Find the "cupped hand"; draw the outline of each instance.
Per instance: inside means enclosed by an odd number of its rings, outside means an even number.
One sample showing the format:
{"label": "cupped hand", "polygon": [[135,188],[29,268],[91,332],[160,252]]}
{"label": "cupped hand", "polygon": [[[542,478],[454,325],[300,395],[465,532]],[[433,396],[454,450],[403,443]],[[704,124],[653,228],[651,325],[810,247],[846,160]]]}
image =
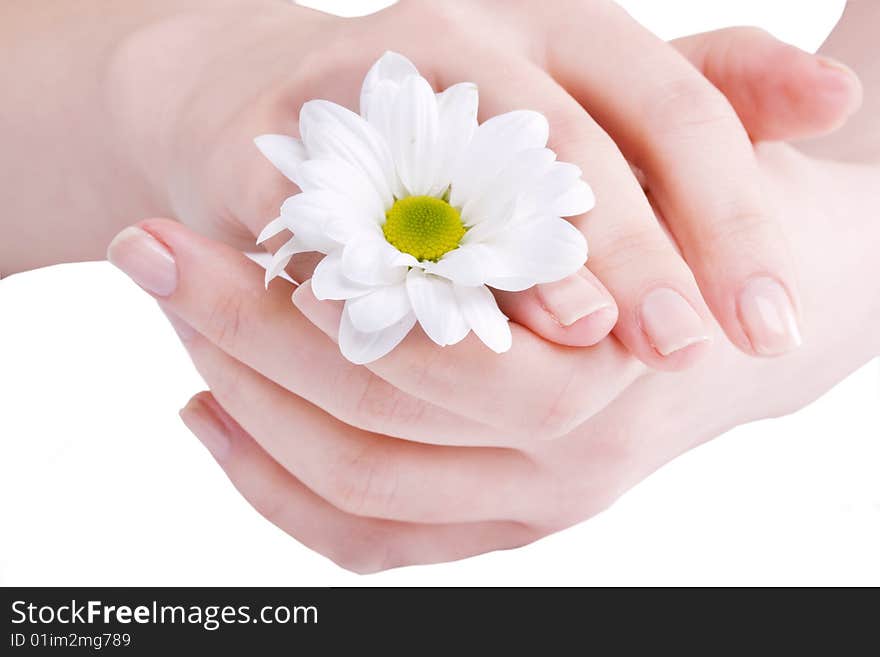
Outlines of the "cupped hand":
{"label": "cupped hand", "polygon": [[[126,231],[114,245],[110,257],[159,298],[212,392],[198,394],[181,414],[189,427],[204,441],[239,490],[261,513],[300,541],[355,571],[365,572],[402,565],[448,560],[526,543],[597,513],[647,474],[675,456],[739,423],[796,410],[880,351],[880,299],[877,295],[872,250],[878,229],[864,209],[880,207],[880,168],[813,161],[781,144],[760,149],[764,179],[794,249],[797,270],[806,290],[804,308],[810,330],[805,348],[779,360],[750,359],[720,336],[707,359],[670,383],[669,374],[647,373],[637,377],[603,411],[556,442],[535,440],[479,422],[415,398],[365,369],[343,361],[331,340],[286,306],[293,286],[279,280],[263,293],[261,270],[233,250],[196,235],[172,221],[151,221]],[[588,394],[600,399],[624,384],[633,360],[616,347],[609,350],[568,350],[595,374]],[[516,419],[534,407],[529,378],[549,376],[520,369],[500,385],[520,386]],[[486,405],[496,403],[493,377],[485,377],[483,390],[467,389]],[[452,390],[455,404],[478,403]],[[851,319],[843,326],[835,319],[843,314]],[[421,374],[426,364],[409,363]],[[556,362],[551,351],[541,356]],[[833,234],[835,249],[826,248]]]}
{"label": "cupped hand", "polygon": [[[302,314],[289,307],[293,287],[279,280],[264,293],[259,268],[236,250],[202,238],[169,221],[151,221],[120,235],[111,249],[111,258],[141,279],[141,285],[166,299],[167,307],[223,351],[344,422],[361,429],[429,443],[507,446],[564,435],[606,406],[642,372],[642,368],[616,340],[605,340],[588,350],[573,349],[542,340],[517,323],[512,326],[514,337],[512,350],[501,357],[485,349],[474,338],[448,348],[437,348],[419,331],[413,332],[394,352],[362,369],[344,360],[326,336],[335,341],[340,311],[337,303],[317,303],[306,283],[292,297]],[[776,85],[771,75],[755,76],[750,91],[752,97],[772,99]],[[794,125],[804,125],[817,111],[807,104],[793,108],[790,101],[781,107],[802,119]],[[750,129],[761,132],[766,117],[755,114]],[[139,263],[140,254],[157,256],[155,267]],[[301,280],[307,275],[302,268],[294,273]],[[173,260],[160,245],[171,249]]]}
{"label": "cupped hand", "polygon": [[[523,544],[592,516],[648,474],[672,458],[740,423],[797,410],[864,362],[880,353],[880,303],[875,296],[871,245],[878,231],[862,210],[879,206],[880,168],[813,161],[782,145],[761,149],[762,174],[794,247],[796,268],[805,288],[804,312],[811,329],[806,347],[779,360],[752,359],[737,350],[715,329],[716,344],[703,362],[670,380],[668,374],[647,372],[630,383],[602,412],[557,441],[526,441],[420,402],[362,368],[349,367],[325,337],[322,351],[303,348],[298,331],[312,329],[301,317],[266,315],[285,303],[292,287],[285,283],[274,284],[270,298],[260,296],[261,272],[229,249],[205,240],[170,222],[145,222],[142,229],[164,241],[159,247],[176,261],[176,290],[160,298],[212,393],[199,393],[181,413],[185,423],[201,438],[235,485],[259,512],[303,543],[354,571],[369,572],[403,565],[444,561]],[[607,390],[623,386],[629,357],[615,349],[572,351],[593,374],[591,394],[608,397]],[[226,271],[236,278],[235,296],[211,298],[210,308],[202,304],[208,278],[227,286]],[[491,404],[494,391],[470,385],[458,401]],[[123,264],[142,248],[130,240],[155,238],[129,235],[121,246]],[[519,391],[520,417],[533,400]],[[418,379],[431,364],[410,363]],[[853,320],[844,326],[834,320],[844,312]],[[510,386],[535,374],[522,370]],[[835,235],[835,249],[827,250],[829,234]],[[387,363],[388,376],[401,363]],[[555,356],[543,354],[552,370]],[[821,257],[827,267],[812,266]],[[327,307],[309,300],[322,313]]]}
{"label": "cupped hand", "polygon": [[[314,303],[304,285],[295,298],[312,323],[289,309],[291,287],[278,281],[264,294],[259,270],[236,252],[196,236],[171,222],[153,221],[125,233],[115,243],[110,256],[162,300],[214,395],[199,394],[182,413],[188,425],[205,441],[242,493],[265,515],[306,544],[357,571],[452,559],[527,542],[596,513],[653,468],[732,424],[794,408],[865,358],[864,340],[835,341],[832,347],[849,352],[818,377],[813,368],[821,342],[797,355],[806,375],[784,395],[767,395],[767,387],[790,379],[790,367],[746,359],[725,343],[674,389],[659,375],[643,376],[643,369],[612,339],[588,350],[572,350],[529,338],[524,329],[518,347],[505,357],[486,356],[467,342],[454,349],[434,349],[417,333],[404,344],[399,357],[378,361],[372,371],[343,362],[332,342],[315,327],[332,327],[334,306]],[[805,161],[781,146],[762,150],[765,177],[786,226],[815,227],[808,240],[795,239],[798,273],[818,249],[826,219],[818,201],[805,210],[797,201],[835,181],[844,195],[870,189],[871,171],[857,187],[833,167]],[[779,88],[728,75],[715,83],[735,98],[767,98],[778,113],[792,114],[787,124],[807,133],[829,129],[842,118],[840,98],[809,103],[804,95],[768,91]],[[831,332],[827,315],[816,310],[827,300],[828,280],[801,279],[811,285],[804,309],[826,338]],[[780,136],[768,111],[741,112],[752,135]],[[811,59],[799,54],[790,61],[801,80],[818,74]],[[672,412],[698,397],[712,401],[697,418]],[[737,379],[748,394],[732,406],[727,386]],[[696,58],[706,54],[698,38],[685,44]],[[563,441],[535,441],[573,429]],[[840,264],[851,268],[857,282],[859,257]],[[740,33],[769,47],[775,47],[762,35]],[[781,69],[772,65],[763,80],[774,79]],[[877,309],[873,310],[866,326],[876,325]],[[171,266],[155,266],[156,256]]]}
{"label": "cupped hand", "polygon": [[[652,366],[669,369],[687,366],[705,349],[710,325],[705,299],[732,341],[745,351],[768,355],[786,351],[799,341],[797,290],[773,216],[763,199],[753,149],[741,120],[761,125],[750,132],[755,139],[789,137],[830,129],[858,103],[858,81],[851,75],[754,31],[733,31],[679,42],[679,52],[649,34],[609,1],[561,2],[536,17],[531,4],[487,2],[406,2],[362,19],[340,19],[277,3],[247,3],[246,13],[234,2],[208,15],[194,11],[138,32],[120,51],[111,72],[120,87],[119,120],[139,119],[142,166],[168,198],[169,214],[234,246],[246,249],[294,188],[253,149],[252,137],[266,133],[296,134],[296,110],[309,98],[325,98],[356,108],[359,83],[370,64],[387,48],[406,53],[439,88],[466,80],[478,82],[484,116],[524,107],[544,112],[551,124],[550,144],[563,160],[577,163],[600,199],[596,209],[575,221],[591,242],[590,268],[562,281],[515,294],[498,293],[502,308],[514,321],[547,339],[563,345],[595,345],[610,329],[633,354]],[[157,91],[151,103],[128,104],[155,70],[174,69],[177,83]],[[685,258],[665,235],[629,162],[633,162]],[[759,310],[768,302],[784,320],[781,333]],[[818,93],[807,101],[802,93],[789,93],[806,82]],[[759,73],[765,75],[761,95],[751,93]],[[154,117],[176,117],[158,125]],[[758,121],[772,113],[773,123]]]}

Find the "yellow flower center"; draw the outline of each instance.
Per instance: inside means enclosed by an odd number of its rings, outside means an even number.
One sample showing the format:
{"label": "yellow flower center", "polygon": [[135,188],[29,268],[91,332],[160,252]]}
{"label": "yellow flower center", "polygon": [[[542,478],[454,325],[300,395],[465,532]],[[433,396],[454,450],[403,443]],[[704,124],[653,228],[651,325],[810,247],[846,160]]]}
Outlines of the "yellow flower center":
{"label": "yellow flower center", "polygon": [[446,253],[457,248],[466,231],[459,212],[444,200],[428,196],[411,196],[396,201],[386,213],[386,221],[382,228],[387,241],[400,251],[411,255],[420,260],[437,261]]}

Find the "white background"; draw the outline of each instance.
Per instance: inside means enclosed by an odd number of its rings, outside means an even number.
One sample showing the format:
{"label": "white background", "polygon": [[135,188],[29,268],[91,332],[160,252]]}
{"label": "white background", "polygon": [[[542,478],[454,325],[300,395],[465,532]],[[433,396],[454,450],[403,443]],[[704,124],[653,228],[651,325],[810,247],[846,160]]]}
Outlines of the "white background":
{"label": "white background", "polygon": [[[0,583],[8,585],[265,585],[690,584],[880,584],[880,414],[877,363],[865,367],[813,405],[788,418],[745,426],[684,456],[648,479],[601,516],[525,548],[443,565],[403,569],[366,577],[349,574],[303,547],[256,515],[234,490],[208,454],[181,424],[175,411],[203,386],[154,302],[105,262],[52,267],[0,281]],[[663,38],[734,24],[755,23],[806,49],[816,49],[839,15],[842,1],[631,0],[622,4]],[[346,13],[378,7],[383,3],[331,1],[316,3]]]}

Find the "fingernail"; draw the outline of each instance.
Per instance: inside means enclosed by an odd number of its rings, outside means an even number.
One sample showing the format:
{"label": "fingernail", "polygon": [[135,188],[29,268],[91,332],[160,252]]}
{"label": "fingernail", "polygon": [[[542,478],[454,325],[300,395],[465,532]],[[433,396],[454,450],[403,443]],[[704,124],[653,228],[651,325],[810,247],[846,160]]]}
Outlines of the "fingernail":
{"label": "fingernail", "polygon": [[122,230],[108,246],[107,259],[133,279],[139,286],[158,296],[167,296],[173,293],[176,288],[178,279],[175,261],[170,251],[154,237],[140,228],[133,226]]}
{"label": "fingernail", "polygon": [[816,56],[816,61],[823,67],[833,73],[842,75],[858,81],[858,76],[853,70],[841,62],[824,56]]}
{"label": "fingernail", "polygon": [[680,293],[668,288],[658,288],[647,294],[642,301],[639,312],[640,326],[654,349],[664,357],[697,343],[708,341],[709,337],[702,319],[687,300]]}
{"label": "fingernail", "polygon": [[769,276],[750,279],[740,294],[738,308],[739,318],[745,332],[755,352],[760,355],[769,356],[781,355],[800,346],[802,342],[796,314],[789,295],[779,282]]}
{"label": "fingernail", "polygon": [[609,298],[590,281],[583,276],[576,273],[562,280],[537,286],[537,294],[542,305],[554,318],[562,326],[570,326],[579,320],[600,310],[611,308],[613,304]]}
{"label": "fingernail", "polygon": [[217,461],[222,463],[228,456],[231,450],[231,440],[227,428],[216,416],[210,407],[197,397],[191,400],[179,413],[184,423],[203,444]]}
{"label": "fingernail", "polygon": [[164,308],[161,309],[182,342],[186,343],[192,339],[197,333],[193,327],[184,321],[178,316]]}

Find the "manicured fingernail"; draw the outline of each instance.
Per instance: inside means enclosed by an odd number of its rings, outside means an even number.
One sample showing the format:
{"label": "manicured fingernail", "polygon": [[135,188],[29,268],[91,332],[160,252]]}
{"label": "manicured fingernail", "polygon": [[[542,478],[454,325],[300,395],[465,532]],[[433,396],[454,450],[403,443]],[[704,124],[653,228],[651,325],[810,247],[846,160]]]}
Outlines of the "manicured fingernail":
{"label": "manicured fingernail", "polygon": [[176,264],[170,251],[154,237],[142,229],[132,226],[121,231],[113,240],[107,249],[107,259],[128,275],[139,285],[146,290],[158,296],[168,296],[176,290],[178,278]]}
{"label": "manicured fingernail", "polygon": [[542,305],[554,318],[561,326],[569,326],[581,319],[601,310],[613,307],[613,303],[604,293],[585,277],[576,273],[562,280],[537,286],[537,294]]}
{"label": "manicured fingernail", "polygon": [[769,277],[758,277],[750,280],[740,294],[738,306],[739,319],[754,351],[759,355],[770,356],[780,355],[799,347],[802,342],[796,314],[789,295],[779,282]]}
{"label": "manicured fingernail", "polygon": [[222,463],[228,456],[231,450],[231,440],[227,428],[216,416],[210,407],[197,397],[189,402],[180,412],[180,416],[184,423],[203,444],[217,461]]}
{"label": "manicured fingernail", "polygon": [[702,319],[687,300],[680,293],[668,288],[658,288],[648,293],[642,301],[639,312],[640,326],[655,350],[664,357],[697,343],[708,341],[709,337]]}

